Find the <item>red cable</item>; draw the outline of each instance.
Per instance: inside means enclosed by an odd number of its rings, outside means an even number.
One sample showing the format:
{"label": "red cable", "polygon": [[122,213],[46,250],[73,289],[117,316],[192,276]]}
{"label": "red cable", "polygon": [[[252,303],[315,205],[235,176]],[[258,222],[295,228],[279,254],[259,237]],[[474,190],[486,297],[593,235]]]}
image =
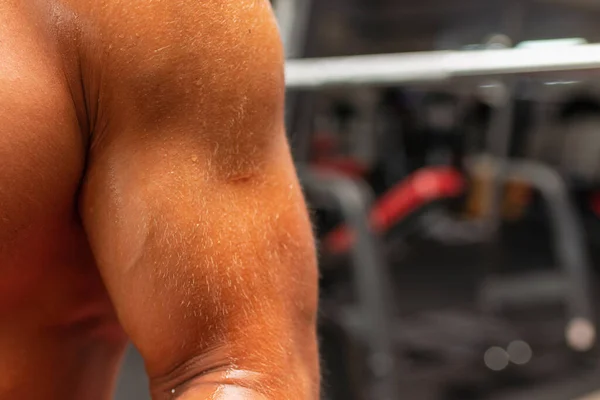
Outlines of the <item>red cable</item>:
{"label": "red cable", "polygon": [[[445,167],[423,169],[417,172],[390,190],[376,202],[369,216],[371,227],[376,234],[385,232],[417,210],[430,202],[441,199],[456,197],[464,190],[464,181],[462,175],[454,169]],[[327,252],[337,254],[347,252],[351,247],[354,241],[354,235],[345,225],[329,233],[323,241],[324,246]]]}

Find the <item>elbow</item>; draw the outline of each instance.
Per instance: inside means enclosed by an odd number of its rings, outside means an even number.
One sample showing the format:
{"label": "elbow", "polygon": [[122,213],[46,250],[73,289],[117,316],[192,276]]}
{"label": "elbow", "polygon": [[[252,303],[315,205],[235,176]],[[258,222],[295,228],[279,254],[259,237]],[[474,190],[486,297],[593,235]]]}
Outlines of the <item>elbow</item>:
{"label": "elbow", "polygon": [[200,386],[183,394],[176,399],[179,400],[255,400],[268,400],[275,399],[275,397],[271,398],[246,388],[232,385],[210,385],[206,386]]}
{"label": "elbow", "polygon": [[184,373],[169,380],[160,382],[152,381],[152,400],[227,400],[232,399],[255,400],[269,400],[276,397],[270,397],[264,389],[263,378],[255,373],[235,370],[232,366],[218,371],[194,373]]}
{"label": "elbow", "polygon": [[297,371],[289,371],[289,375],[295,378],[294,384],[286,383],[269,375],[235,369],[231,366],[222,370],[208,373],[200,373],[183,379],[179,381],[165,382],[159,385],[152,381],[152,400],[268,400],[278,400],[284,398],[303,400],[317,400],[319,396],[318,388],[300,388],[298,384],[302,380],[302,374]]}

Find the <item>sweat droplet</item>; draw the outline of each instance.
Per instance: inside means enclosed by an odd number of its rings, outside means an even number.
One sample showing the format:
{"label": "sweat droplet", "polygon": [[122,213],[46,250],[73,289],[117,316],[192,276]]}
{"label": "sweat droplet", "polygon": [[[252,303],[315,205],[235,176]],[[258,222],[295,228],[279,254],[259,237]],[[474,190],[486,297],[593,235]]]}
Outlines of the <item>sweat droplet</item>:
{"label": "sweat droplet", "polygon": [[194,163],[198,161],[198,157],[196,156],[192,156],[192,162],[194,162]]}

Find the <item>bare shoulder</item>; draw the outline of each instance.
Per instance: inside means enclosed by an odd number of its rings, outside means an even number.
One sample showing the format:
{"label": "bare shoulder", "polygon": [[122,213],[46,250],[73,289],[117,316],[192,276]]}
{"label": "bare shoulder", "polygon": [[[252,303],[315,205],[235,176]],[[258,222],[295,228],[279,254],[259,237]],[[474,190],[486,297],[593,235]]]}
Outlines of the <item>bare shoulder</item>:
{"label": "bare shoulder", "polygon": [[[213,0],[199,1],[133,0],[129,1],[111,0],[64,0],[78,8],[77,13],[83,32],[81,44],[84,61],[112,86],[124,85],[136,95],[160,95],[164,101],[172,100],[169,96],[184,100],[192,90],[190,84],[207,89],[216,83],[222,92],[251,78],[261,79],[263,85],[281,77],[282,56],[277,28],[268,0],[243,0],[231,1]],[[160,92],[166,86],[172,93]]]}
{"label": "bare shoulder", "polygon": [[97,137],[102,138],[109,132],[135,131],[139,132],[183,130],[194,133],[208,142],[219,144],[234,137],[238,142],[267,140],[265,134],[282,131],[282,127],[276,127],[282,114],[284,85],[283,72],[283,56],[276,23],[269,2],[265,0],[208,0],[202,1],[130,0],[62,0],[71,2],[81,15],[80,22],[85,28],[81,51],[87,73],[83,80],[98,101],[89,107]]}
{"label": "bare shoulder", "polygon": [[126,63],[136,57],[136,61],[160,67],[176,58],[179,64],[189,65],[190,59],[208,61],[216,58],[222,62],[228,53],[239,59],[244,57],[244,52],[273,49],[277,47],[277,34],[269,2],[265,0],[249,0],[227,1],[218,0],[196,1],[168,1],[160,0],[150,1],[134,0],[125,2],[117,0],[69,0],[85,6],[84,15],[91,19],[90,23],[93,27],[89,33],[96,36],[92,39],[106,52],[110,53],[114,60]]}

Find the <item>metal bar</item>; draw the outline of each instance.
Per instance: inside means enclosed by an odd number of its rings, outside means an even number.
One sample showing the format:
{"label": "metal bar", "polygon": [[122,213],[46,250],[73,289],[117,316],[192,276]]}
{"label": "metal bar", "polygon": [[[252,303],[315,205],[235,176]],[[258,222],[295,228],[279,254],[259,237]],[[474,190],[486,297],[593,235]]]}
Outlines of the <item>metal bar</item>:
{"label": "metal bar", "polygon": [[359,182],[334,174],[323,174],[315,173],[306,168],[299,168],[299,176],[311,202],[326,205],[336,204],[342,213],[345,222],[356,236],[356,243],[351,250],[353,278],[359,301],[360,311],[366,322],[366,342],[369,354],[368,363],[374,379],[368,399],[389,400],[396,400],[400,398],[396,385],[396,374],[401,373],[396,370],[393,337],[393,315],[390,311],[388,297],[392,291],[388,286],[392,279],[388,277],[388,269],[380,256],[377,242],[370,229],[368,219],[368,212],[372,197],[367,187]]}
{"label": "metal bar", "polygon": [[473,77],[522,74],[596,69],[600,68],[600,44],[591,44],[568,47],[554,48],[513,49],[470,51],[444,51],[379,55],[310,59],[288,61],[286,68],[286,81],[288,89],[316,89],[326,86],[371,85],[386,84],[425,83],[440,82],[459,77]]}

